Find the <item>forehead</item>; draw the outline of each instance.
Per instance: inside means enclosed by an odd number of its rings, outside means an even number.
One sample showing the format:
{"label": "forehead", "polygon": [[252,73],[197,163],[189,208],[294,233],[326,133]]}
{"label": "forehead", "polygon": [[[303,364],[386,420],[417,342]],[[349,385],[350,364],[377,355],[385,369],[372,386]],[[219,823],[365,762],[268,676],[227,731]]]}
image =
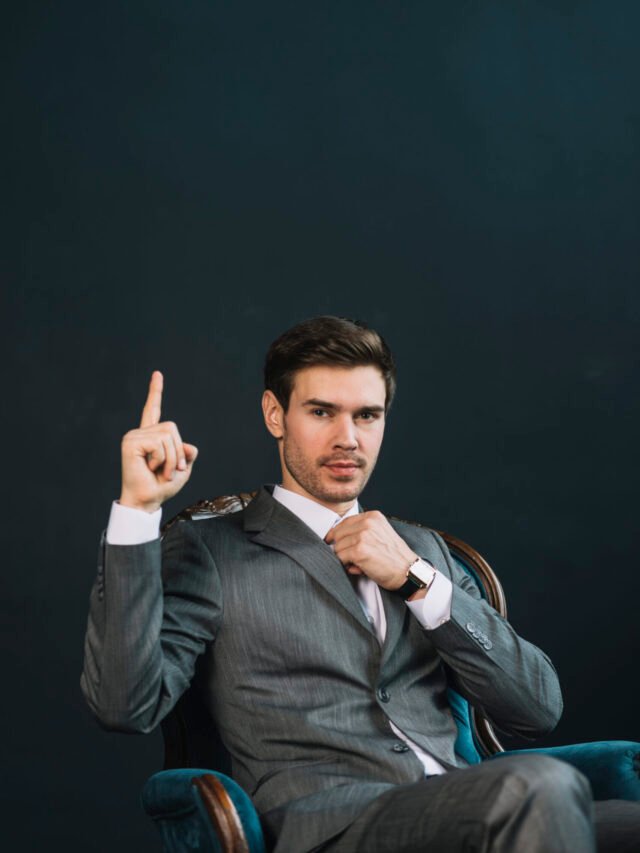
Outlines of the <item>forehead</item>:
{"label": "forehead", "polygon": [[381,371],[376,366],[337,367],[320,365],[302,369],[295,373],[291,397],[291,402],[300,404],[306,400],[314,398],[344,406],[385,405],[386,387]]}

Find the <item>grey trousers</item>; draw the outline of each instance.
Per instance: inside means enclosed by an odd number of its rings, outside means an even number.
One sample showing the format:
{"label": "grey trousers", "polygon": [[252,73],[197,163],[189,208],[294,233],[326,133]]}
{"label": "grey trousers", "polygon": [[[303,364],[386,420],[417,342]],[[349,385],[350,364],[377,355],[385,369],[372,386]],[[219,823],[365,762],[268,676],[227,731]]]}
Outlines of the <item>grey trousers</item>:
{"label": "grey trousers", "polygon": [[430,777],[416,783],[399,786],[377,798],[349,828],[322,848],[323,853],[449,853],[568,853],[640,853],[640,802],[613,800],[594,802],[587,778],[567,763],[544,755],[524,755],[507,757]]}

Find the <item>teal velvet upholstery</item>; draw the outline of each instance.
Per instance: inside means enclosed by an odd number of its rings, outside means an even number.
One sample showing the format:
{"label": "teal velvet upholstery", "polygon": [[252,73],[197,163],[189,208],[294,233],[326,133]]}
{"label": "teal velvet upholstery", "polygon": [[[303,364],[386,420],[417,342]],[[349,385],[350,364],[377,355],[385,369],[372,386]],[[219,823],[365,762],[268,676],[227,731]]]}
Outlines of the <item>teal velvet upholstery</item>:
{"label": "teal velvet upholstery", "polygon": [[450,687],[447,692],[447,696],[457,726],[458,732],[454,748],[455,752],[470,764],[481,763],[482,757],[477,748],[473,734],[470,716],[470,710],[469,703],[461,695]]}
{"label": "teal velvet upholstery", "polygon": [[[448,688],[447,696],[458,730],[454,751],[470,764],[475,764],[482,762],[482,756],[477,747],[472,728],[469,702],[452,688]],[[454,555],[454,560],[466,573],[472,577],[481,593],[482,597],[486,598],[485,590],[472,566],[459,557]]]}
{"label": "teal velvet upholstery", "polygon": [[[196,790],[190,783],[193,776],[214,772],[200,769],[160,771],[148,780],[142,794],[143,807],[155,822],[163,840],[163,849],[169,853],[183,853],[194,850],[221,853],[221,848]],[[497,760],[506,755],[533,753],[545,754],[566,761],[576,767],[589,779],[595,800],[616,799],[640,800],[640,743],[625,741],[603,741],[548,748],[516,750],[499,753],[486,760]],[[221,773],[214,773],[225,786],[236,807],[247,837],[250,853],[264,853],[265,848],[258,816],[250,799],[233,780]],[[481,760],[477,750],[470,757],[477,757],[477,761]],[[462,704],[467,701],[455,694]],[[456,743],[456,751],[463,753]]]}
{"label": "teal velvet upholstery", "polygon": [[[222,849],[197,790],[189,781],[195,776],[213,772],[224,785],[237,810],[245,831],[250,853],[264,853],[265,849],[259,818],[250,798],[229,776],[209,770],[195,769],[162,770],[148,780],[142,793],[143,808],[155,822],[162,837],[164,852],[169,853],[183,853],[194,850],[221,853]],[[605,741],[568,746],[500,752],[483,760],[484,751],[475,736],[468,702],[450,687],[448,698],[458,730],[455,752],[472,765],[484,760],[496,760],[505,755],[529,753],[542,753],[568,762],[581,771],[589,779],[595,799],[617,799],[640,800],[640,743],[624,741]],[[476,582],[482,594],[486,598],[484,588],[472,566],[456,555],[455,560]]]}
{"label": "teal velvet upholstery", "polygon": [[625,741],[599,741],[556,747],[507,751],[491,756],[492,761],[508,755],[534,753],[548,755],[568,762],[582,772],[590,781],[594,799],[598,800],[611,799],[640,800],[640,743]]}
{"label": "teal velvet upholstery", "polygon": [[162,838],[164,851],[209,851],[213,853],[222,853],[222,848],[206,811],[198,790],[191,781],[194,777],[209,774],[215,775],[224,786],[236,809],[244,830],[250,853],[266,853],[262,830],[257,813],[250,798],[236,782],[224,774],[206,769],[191,768],[158,772],[148,779],[141,794],[143,808],[154,821]]}

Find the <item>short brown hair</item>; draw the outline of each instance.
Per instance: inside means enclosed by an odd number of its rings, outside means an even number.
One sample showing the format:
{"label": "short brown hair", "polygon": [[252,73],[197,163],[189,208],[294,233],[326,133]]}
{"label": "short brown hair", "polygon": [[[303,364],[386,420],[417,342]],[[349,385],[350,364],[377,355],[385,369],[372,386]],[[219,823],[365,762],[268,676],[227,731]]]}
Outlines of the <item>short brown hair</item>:
{"label": "short brown hair", "polygon": [[375,366],[380,370],[386,386],[385,412],[389,411],[396,389],[396,368],[391,351],[381,335],[360,321],[329,315],[323,315],[304,320],[285,332],[271,344],[266,356],[264,368],[265,389],[271,390],[286,412],[288,408],[296,372],[304,368],[321,365],[346,367]]}

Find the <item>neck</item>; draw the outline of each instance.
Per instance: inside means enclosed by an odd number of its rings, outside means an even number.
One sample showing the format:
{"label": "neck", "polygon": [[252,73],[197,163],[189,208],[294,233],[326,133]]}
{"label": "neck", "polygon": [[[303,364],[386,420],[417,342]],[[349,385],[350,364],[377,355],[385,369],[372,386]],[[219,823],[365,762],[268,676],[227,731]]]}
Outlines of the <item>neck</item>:
{"label": "neck", "polygon": [[290,482],[284,477],[280,487],[306,498],[342,516],[352,508],[357,501],[357,497],[347,501],[335,502],[324,500],[308,492],[304,489],[295,481]]}

